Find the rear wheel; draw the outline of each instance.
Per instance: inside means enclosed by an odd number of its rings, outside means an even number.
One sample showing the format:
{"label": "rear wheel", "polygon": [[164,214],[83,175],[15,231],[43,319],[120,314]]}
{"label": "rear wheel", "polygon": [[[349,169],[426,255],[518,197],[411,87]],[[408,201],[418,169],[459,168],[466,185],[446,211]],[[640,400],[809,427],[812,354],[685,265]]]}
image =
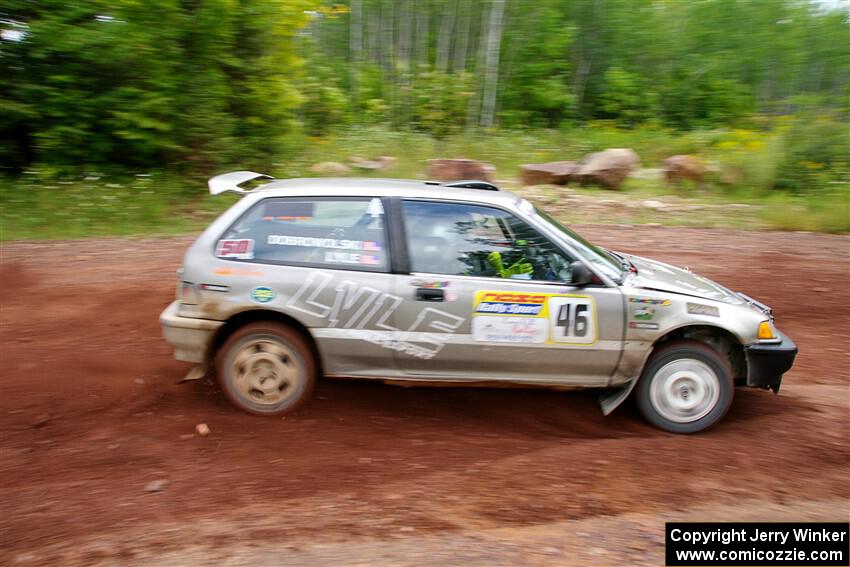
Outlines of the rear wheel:
{"label": "rear wheel", "polygon": [[309,397],[316,379],[316,364],[312,350],[302,335],[290,327],[275,322],[255,322],[240,328],[229,337],[218,352],[215,361],[217,378],[222,391],[235,406],[247,412],[260,415],[282,415],[295,409]]}
{"label": "rear wheel", "polygon": [[728,361],[708,345],[697,341],[681,340],[664,345],[652,356],[637,385],[636,396],[639,409],[647,421],[659,428],[676,433],[695,433],[711,427],[723,418],[731,405],[734,393],[734,386],[731,368]]}

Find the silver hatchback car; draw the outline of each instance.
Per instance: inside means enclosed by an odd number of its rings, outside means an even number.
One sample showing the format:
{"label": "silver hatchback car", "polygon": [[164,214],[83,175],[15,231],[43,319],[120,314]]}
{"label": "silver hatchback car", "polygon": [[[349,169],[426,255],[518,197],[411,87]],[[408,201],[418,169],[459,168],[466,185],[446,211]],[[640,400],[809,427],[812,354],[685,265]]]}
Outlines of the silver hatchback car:
{"label": "silver hatchback car", "polygon": [[597,247],[518,196],[481,181],[449,183],[371,179],[299,179],[272,181],[249,191],[239,185],[268,177],[248,171],[217,176],[209,181],[211,193],[236,192],[246,195],[205,230],[185,254],[176,299],[160,316],[163,332],[177,359],[200,364],[190,376],[199,378],[212,368],[223,391],[235,406],[254,414],[278,415],[291,411],[307,399],[318,376],[447,383],[544,385],[559,388],[600,388],[602,411],[609,414],[634,391],[642,414],[652,425],[676,433],[698,432],[718,422],[729,410],[736,385],[778,390],[783,375],[793,364],[798,347],[774,327],[771,308],[682,268]]}

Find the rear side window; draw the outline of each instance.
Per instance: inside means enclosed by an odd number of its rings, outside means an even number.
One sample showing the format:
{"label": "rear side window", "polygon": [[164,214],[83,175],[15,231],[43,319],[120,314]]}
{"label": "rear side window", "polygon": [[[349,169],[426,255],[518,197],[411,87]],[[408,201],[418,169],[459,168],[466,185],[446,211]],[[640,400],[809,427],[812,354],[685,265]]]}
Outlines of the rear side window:
{"label": "rear side window", "polygon": [[387,271],[387,257],[383,208],[380,198],[290,198],[266,198],[253,206],[216,243],[215,256],[228,260],[367,271]]}

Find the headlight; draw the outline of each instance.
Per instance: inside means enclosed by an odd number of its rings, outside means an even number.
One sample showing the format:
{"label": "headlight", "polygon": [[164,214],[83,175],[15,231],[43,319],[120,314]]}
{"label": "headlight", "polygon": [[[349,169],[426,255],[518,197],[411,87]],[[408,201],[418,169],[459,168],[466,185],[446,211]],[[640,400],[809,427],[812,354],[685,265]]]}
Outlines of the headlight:
{"label": "headlight", "polygon": [[758,341],[767,343],[774,342],[778,342],[781,340],[777,334],[771,322],[772,321],[762,321],[759,325],[757,335]]}

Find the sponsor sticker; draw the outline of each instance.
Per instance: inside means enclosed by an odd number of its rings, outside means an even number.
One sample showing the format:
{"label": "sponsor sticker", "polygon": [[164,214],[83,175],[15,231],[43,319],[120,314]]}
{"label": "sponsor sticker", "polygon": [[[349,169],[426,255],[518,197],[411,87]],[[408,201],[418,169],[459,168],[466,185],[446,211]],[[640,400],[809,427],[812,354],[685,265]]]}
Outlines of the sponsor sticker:
{"label": "sponsor sticker", "polygon": [[421,288],[436,289],[442,289],[448,287],[451,283],[448,281],[440,281],[417,279],[413,279],[408,282],[413,286]]}
{"label": "sponsor sticker", "polygon": [[572,345],[588,345],[596,342],[598,333],[595,301],[589,296],[568,294],[538,293],[523,293],[500,291],[480,291],[475,294],[472,329],[473,337],[476,341],[514,343],[542,343]]}
{"label": "sponsor sticker", "polygon": [[655,308],[646,306],[648,307],[644,307],[638,308],[633,311],[633,317],[637,320],[652,320],[655,313]]}
{"label": "sponsor sticker", "polygon": [[547,294],[530,294],[503,292],[477,292],[476,297],[476,303],[474,311],[477,314],[483,313],[488,314],[522,316],[537,316],[542,314],[547,298]]}
{"label": "sponsor sticker", "polygon": [[707,316],[718,317],[720,316],[718,307],[708,305],[692,303],[688,302],[687,305],[687,312],[691,314]]}
{"label": "sponsor sticker", "polygon": [[472,333],[475,341],[494,342],[525,343],[545,343],[548,338],[548,322],[542,318],[510,317],[490,316],[473,317],[472,324]]}
{"label": "sponsor sticker", "polygon": [[227,239],[225,240],[219,240],[216,247],[215,255],[222,258],[245,259],[253,259],[254,239]]}
{"label": "sponsor sticker", "polygon": [[632,297],[628,299],[630,303],[642,304],[656,306],[668,306],[672,303],[667,299],[640,298]]}
{"label": "sponsor sticker", "polygon": [[656,323],[637,321],[629,321],[629,328],[635,329],[648,330],[658,330],[660,326]]}
{"label": "sponsor sticker", "polygon": [[214,270],[213,274],[220,276],[243,276],[250,277],[263,276],[265,272],[247,268],[228,268],[218,268]]}
{"label": "sponsor sticker", "polygon": [[361,264],[361,253],[355,253],[335,251],[326,251],[324,255],[324,262],[327,263],[352,264]]}
{"label": "sponsor sticker", "polygon": [[343,239],[309,237],[286,235],[269,235],[267,238],[267,244],[274,245],[300,247],[321,248],[335,250],[345,250],[379,252],[382,248],[379,242],[372,241],[366,241]]}
{"label": "sponsor sticker", "polygon": [[259,286],[252,289],[250,293],[250,296],[252,300],[258,303],[269,303],[275,298],[276,294],[273,290],[267,287],[263,286]]}

